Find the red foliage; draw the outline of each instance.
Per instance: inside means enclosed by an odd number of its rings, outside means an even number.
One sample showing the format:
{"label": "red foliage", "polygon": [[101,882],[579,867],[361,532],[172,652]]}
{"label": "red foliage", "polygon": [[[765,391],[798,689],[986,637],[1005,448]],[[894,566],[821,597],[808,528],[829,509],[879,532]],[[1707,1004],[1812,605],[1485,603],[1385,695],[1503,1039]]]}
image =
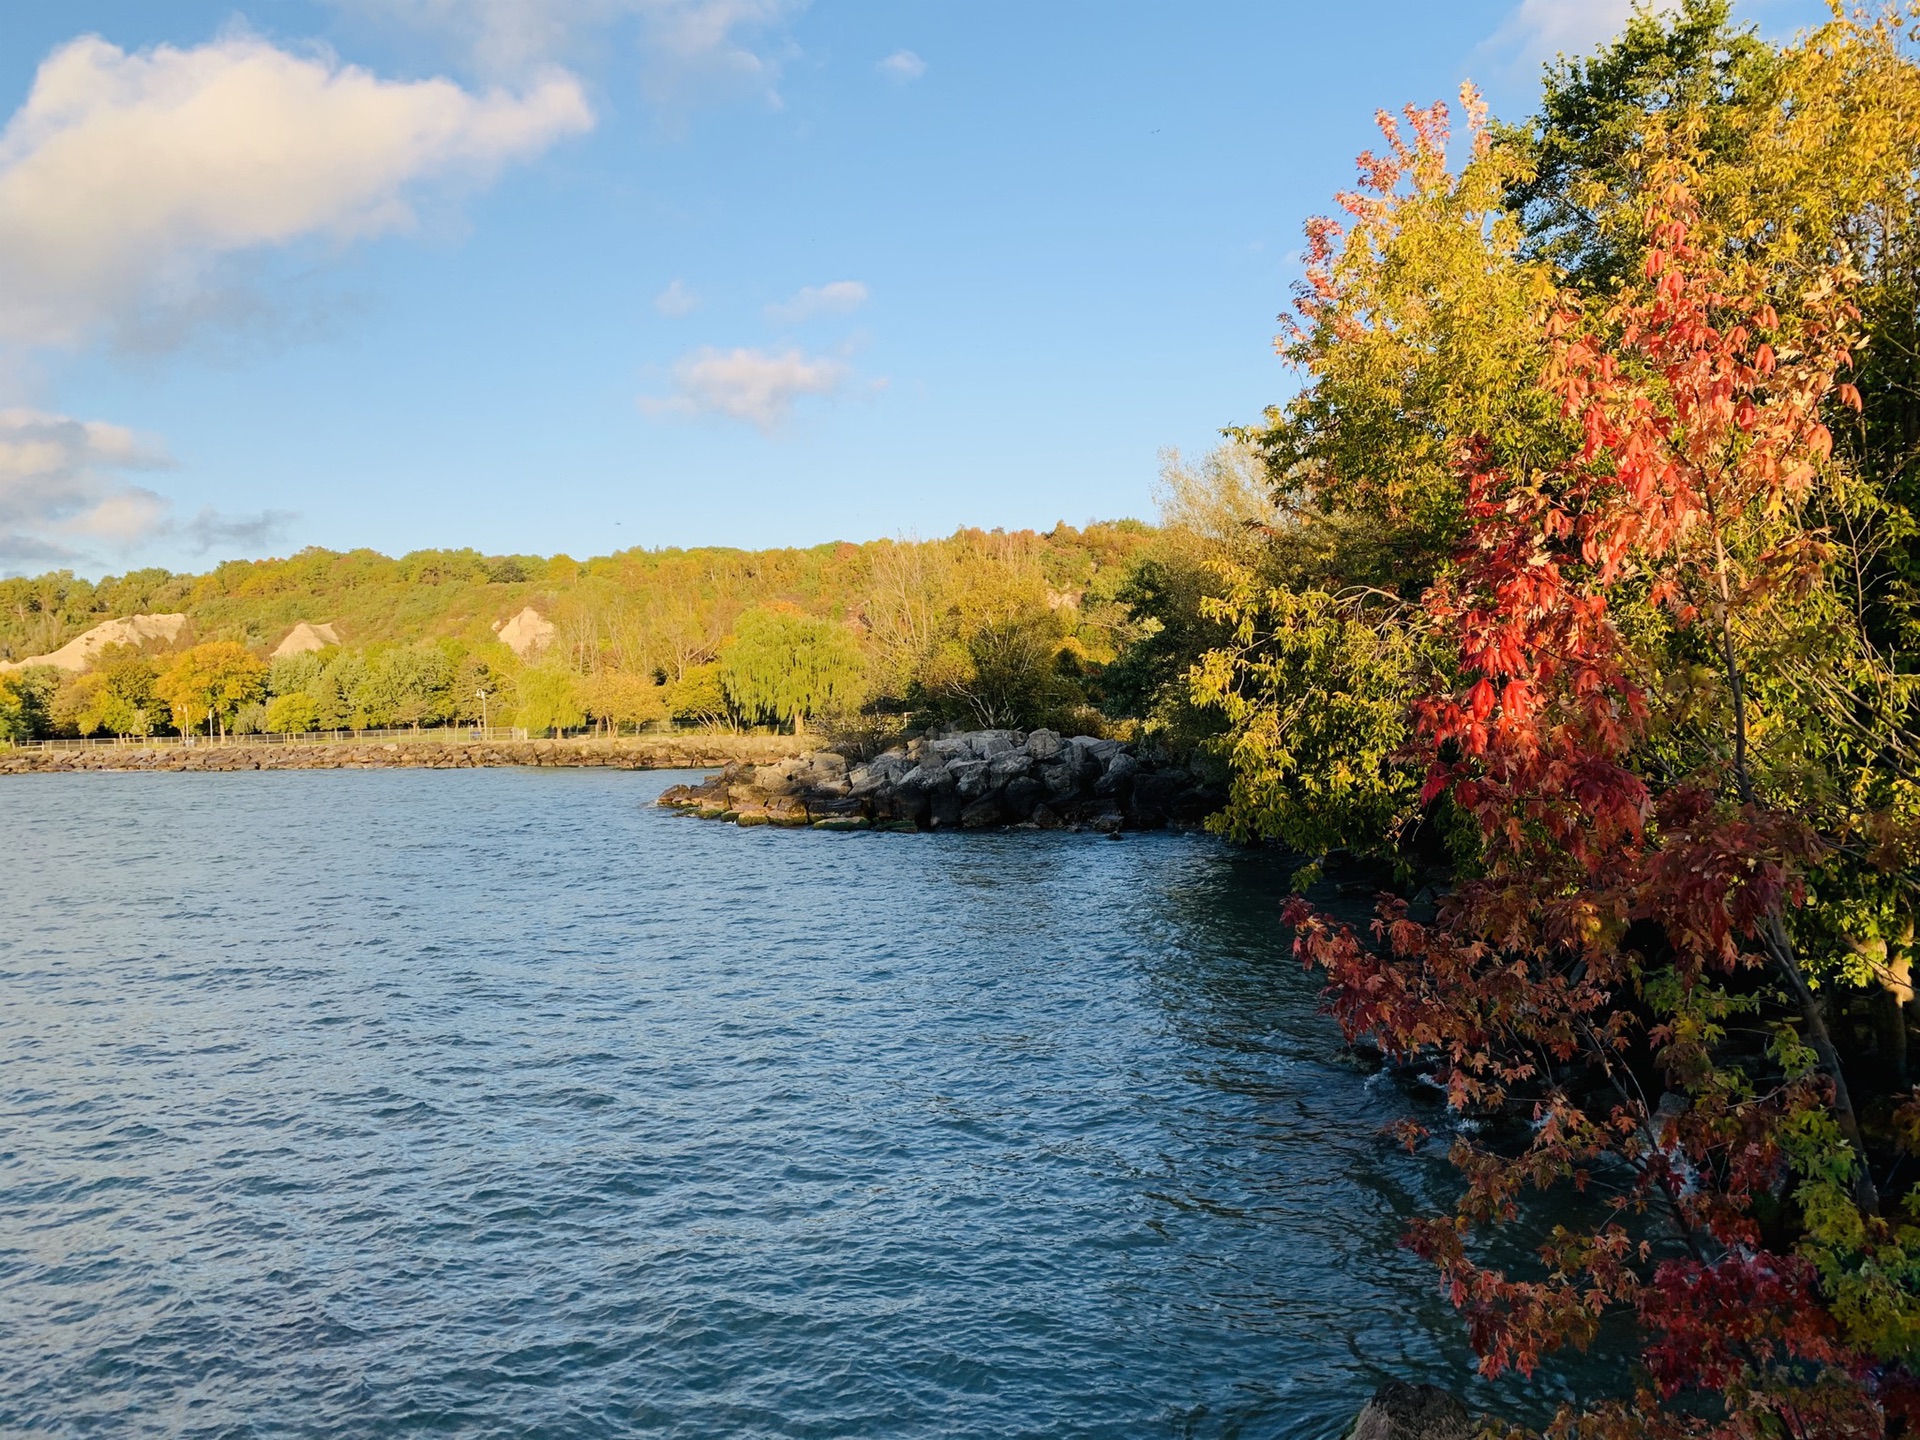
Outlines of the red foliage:
{"label": "red foliage", "polygon": [[[1470,530],[1453,568],[1424,602],[1457,667],[1414,706],[1428,804],[1446,798],[1477,825],[1485,866],[1422,924],[1398,901],[1384,900],[1369,938],[1297,901],[1286,911],[1300,956],[1326,974],[1328,1004],[1349,1036],[1368,1035],[1397,1057],[1432,1057],[1457,1110],[1526,1112],[1533,1134],[1518,1156],[1456,1143],[1467,1185],[1454,1216],[1417,1225],[1410,1243],[1438,1265],[1488,1373],[1532,1369],[1552,1349],[1589,1344],[1609,1310],[1638,1317],[1651,1387],[1640,1409],[1686,1394],[1718,1396],[1720,1418],[1605,1408],[1562,1424],[1578,1434],[1882,1435],[1888,1404],[1911,1383],[1845,1348],[1809,1261],[1766,1249],[1753,1204],[1782,1190],[1782,1125],[1821,1110],[1853,1123],[1836,1064],[1753,1093],[1716,1071],[1710,1039],[1715,978],[1762,963],[1794,974],[1780,921],[1820,840],[1796,815],[1757,800],[1748,768],[1741,669],[1730,620],[1807,584],[1823,558],[1818,536],[1788,524],[1833,445],[1819,413],[1828,397],[1857,406],[1852,387],[1836,383],[1852,313],[1835,285],[1798,297],[1790,325],[1731,268],[1692,246],[1690,193],[1678,181],[1657,187],[1641,286],[1593,316],[1570,301],[1552,318],[1553,359],[1543,379],[1581,439],[1563,464],[1526,476],[1494,469],[1482,448],[1463,456]],[[1650,784],[1641,756],[1651,708],[1643,662],[1620,632],[1615,608],[1629,596],[1652,603],[1720,660],[1731,736],[1723,756]],[[1539,1248],[1540,1278],[1523,1280],[1476,1262],[1469,1248],[1475,1226],[1517,1219],[1524,1190],[1564,1183],[1605,1191],[1602,1221],[1583,1233],[1557,1229]],[[1627,943],[1630,927],[1656,935],[1674,997],[1643,1038],[1637,1014],[1648,962]],[[1625,1058],[1639,1038],[1652,1044],[1678,1106],[1656,1107]],[[1566,1083],[1576,1070],[1599,1079],[1601,1100]]]}

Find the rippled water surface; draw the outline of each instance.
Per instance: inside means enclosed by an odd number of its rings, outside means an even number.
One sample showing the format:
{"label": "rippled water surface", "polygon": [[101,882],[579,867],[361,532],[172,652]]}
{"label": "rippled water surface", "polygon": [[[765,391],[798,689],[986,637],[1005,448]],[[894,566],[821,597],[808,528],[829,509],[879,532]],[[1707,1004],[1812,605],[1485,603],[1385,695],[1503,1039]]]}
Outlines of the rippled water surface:
{"label": "rippled water surface", "polygon": [[1405,1102],[1348,1064],[1275,929],[1279,866],[1195,837],[836,835],[741,829],[674,817],[648,804],[674,774],[502,770],[31,776],[0,781],[8,857],[0,882],[0,1433],[122,1436],[1334,1436],[1383,1375],[1459,1382],[1463,1358],[1429,1276],[1394,1241],[1437,1177],[1375,1133]]}

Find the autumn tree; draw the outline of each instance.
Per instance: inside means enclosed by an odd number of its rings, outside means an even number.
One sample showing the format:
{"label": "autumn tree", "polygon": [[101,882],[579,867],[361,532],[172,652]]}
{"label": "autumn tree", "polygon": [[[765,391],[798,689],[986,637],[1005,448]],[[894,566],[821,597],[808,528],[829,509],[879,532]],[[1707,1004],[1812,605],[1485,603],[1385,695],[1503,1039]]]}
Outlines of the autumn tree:
{"label": "autumn tree", "polygon": [[719,662],[711,661],[689,667],[681,677],[667,686],[666,702],[671,718],[690,724],[738,729],[740,721],[727,692]]}
{"label": "autumn tree", "polygon": [[88,670],[64,683],[56,699],[56,720],[77,734],[87,736],[104,732],[119,736],[149,736],[162,719],[154,688],[159,670],[154,660],[133,646],[117,645],[104,648],[94,659]]}
{"label": "autumn tree", "polygon": [[1227,554],[1214,563],[1220,577],[1200,604],[1222,639],[1190,673],[1193,700],[1225,720],[1220,748],[1234,767],[1230,803],[1214,824],[1235,837],[1277,839],[1316,856],[1340,848],[1390,855],[1403,853],[1419,820],[1415,781],[1395,757],[1409,735],[1406,704],[1430,666],[1418,598],[1464,532],[1465,485],[1456,465],[1459,447],[1472,438],[1503,463],[1527,470],[1563,455],[1571,438],[1551,399],[1533,383],[1548,353],[1542,313],[1553,292],[1551,267],[1520,254],[1520,229],[1503,208],[1512,161],[1492,145],[1478,96],[1463,97],[1475,130],[1471,152],[1458,174],[1448,168],[1446,107],[1379,116],[1386,153],[1362,155],[1357,188],[1339,196],[1343,217],[1309,222],[1306,272],[1276,348],[1305,381],[1297,398],[1239,437],[1264,459],[1275,509],[1258,556]]}
{"label": "autumn tree", "polygon": [[[1826,523],[1852,486],[1828,424],[1863,409],[1854,374],[1862,320],[1844,254],[1786,267],[1759,247],[1729,246],[1699,201],[1716,160],[1704,123],[1683,108],[1638,130],[1631,196],[1604,232],[1615,245],[1637,224],[1637,259],[1603,289],[1559,291],[1531,319],[1540,361],[1508,434],[1461,432],[1451,450],[1457,511],[1451,542],[1409,618],[1403,746],[1350,743],[1346,756],[1383,775],[1416,763],[1424,816],[1454,815],[1475,842],[1431,919],[1390,898],[1367,936],[1297,901],[1287,915],[1343,1026],[1408,1061],[1431,1060],[1455,1107],[1518,1128],[1512,1145],[1455,1140],[1466,1186],[1453,1215],[1416,1226],[1414,1244],[1439,1264],[1489,1373],[1534,1367],[1559,1348],[1591,1344],[1609,1314],[1631,1315],[1644,1337],[1638,1393],[1563,1412],[1556,1433],[1585,1436],[1879,1435],[1916,1413],[1911,1359],[1920,1340],[1920,1229],[1884,1193],[1899,1145],[1914,1141],[1913,1104],[1873,1134],[1825,997],[1861,967],[1842,947],[1887,932],[1858,902],[1872,893],[1912,930],[1912,888],[1890,899],[1920,852],[1920,801],[1896,704],[1875,703],[1906,683],[1882,664],[1842,581],[1854,573],[1846,537]],[[1531,1267],[1494,1264],[1473,1241],[1482,1228],[1521,1223],[1528,1190],[1592,1191],[1599,1175],[1621,1175],[1588,1220],[1551,1226]],[[1391,214],[1441,185],[1442,115],[1416,111],[1413,143],[1367,165],[1371,197],[1356,213]],[[1272,702],[1256,691],[1235,726],[1243,741],[1275,734]],[[1309,304],[1345,305],[1345,281],[1332,269],[1310,280]],[[1250,662],[1228,656],[1214,683],[1231,698]],[[1308,651],[1294,668],[1325,695],[1328,682]],[[1741,1018],[1770,1038],[1757,1050],[1734,1040]],[[1495,152],[1481,131],[1468,168]],[[1336,503],[1376,506],[1364,488]],[[1264,695],[1298,694],[1276,675]]]}
{"label": "autumn tree", "polygon": [[668,719],[667,687],[656,683],[650,674],[611,670],[604,670],[583,679],[580,684],[583,707],[591,719],[613,731],[625,726],[636,728]]}
{"label": "autumn tree", "polygon": [[169,706],[173,727],[185,736],[203,727],[209,734],[224,733],[240,708],[262,698],[268,667],[243,646],[231,641],[215,641],[195,646],[172,658],[153,683],[153,694]]}

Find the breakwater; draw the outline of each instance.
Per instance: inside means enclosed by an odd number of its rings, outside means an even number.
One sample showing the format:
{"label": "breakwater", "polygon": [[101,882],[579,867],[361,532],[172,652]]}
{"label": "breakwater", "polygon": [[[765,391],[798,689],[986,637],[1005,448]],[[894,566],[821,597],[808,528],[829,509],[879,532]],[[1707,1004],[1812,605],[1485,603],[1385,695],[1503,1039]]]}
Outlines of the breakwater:
{"label": "breakwater", "polygon": [[658,802],[686,813],[748,825],[812,826],[825,829],[900,829],[1084,828],[1115,834],[1124,829],[1197,827],[1226,796],[1185,764],[1115,740],[1081,736],[1067,738],[1045,729],[1030,732],[996,730],[920,738],[861,762],[827,750],[758,764],[737,761],[700,784],[674,786]]}
{"label": "breakwater", "polygon": [[625,738],[466,742],[442,740],[292,744],[202,743],[50,749],[27,747],[0,751],[0,775],[76,771],[224,771],[401,768],[462,769],[523,766],[616,768],[637,770],[696,769],[737,764],[769,764],[794,755],[801,746],[792,736],[712,734]]}

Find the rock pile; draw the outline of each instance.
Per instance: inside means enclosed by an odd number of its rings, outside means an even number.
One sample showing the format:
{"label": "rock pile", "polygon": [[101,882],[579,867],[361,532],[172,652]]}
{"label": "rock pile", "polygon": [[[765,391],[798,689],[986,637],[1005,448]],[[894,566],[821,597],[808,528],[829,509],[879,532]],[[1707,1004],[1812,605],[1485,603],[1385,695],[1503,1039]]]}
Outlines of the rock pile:
{"label": "rock pile", "polygon": [[1065,738],[1053,731],[990,730],[914,741],[862,763],[827,750],[764,765],[733,764],[698,785],[670,787],[659,804],[741,824],[811,825],[823,829],[986,829],[1020,825],[1047,828],[1083,827],[1105,832],[1197,825],[1225,798],[1184,766],[1142,755],[1132,745],[1084,736]]}
{"label": "rock pile", "polygon": [[718,733],[602,740],[587,739],[508,742],[462,742],[450,740],[268,744],[261,743],[116,745],[44,750],[36,746],[0,749],[0,775],[76,771],[224,771],[302,769],[538,767],[600,767],[638,770],[704,768],[708,766],[764,763],[792,753],[792,737],[733,735]]}

